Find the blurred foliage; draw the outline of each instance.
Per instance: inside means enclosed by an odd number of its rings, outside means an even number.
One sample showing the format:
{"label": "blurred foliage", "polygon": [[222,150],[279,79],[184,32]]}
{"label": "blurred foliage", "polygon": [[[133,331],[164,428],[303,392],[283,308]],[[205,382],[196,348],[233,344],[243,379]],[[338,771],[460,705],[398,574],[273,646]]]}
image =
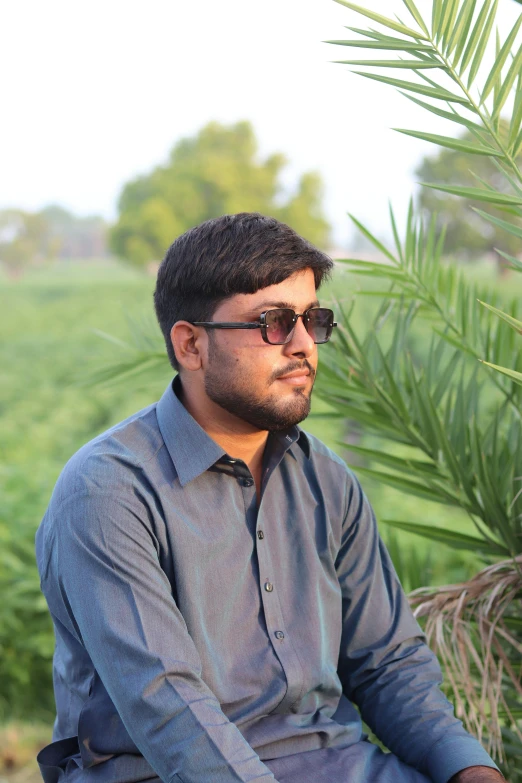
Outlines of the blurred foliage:
{"label": "blurred foliage", "polygon": [[77,377],[99,366],[112,352],[92,331],[100,325],[117,334],[127,334],[124,311],[141,313],[146,302],[152,310],[152,283],[116,267],[91,263],[82,267],[60,264],[30,272],[19,282],[2,281],[0,292],[0,355],[3,369],[0,393],[0,556],[0,721],[13,717],[50,720],[54,714],[51,658],[54,646],[51,621],[40,591],[34,553],[34,535],[58,475],[67,459],[88,439],[160,396],[171,373],[166,360],[164,378],[144,391],[138,382],[112,390],[86,390],[77,385]]}
{"label": "blurred foliage", "polygon": [[116,255],[139,266],[162,259],[167,248],[177,236],[207,219],[229,213],[256,211],[279,218],[321,248],[328,243],[329,227],[322,210],[322,183],[319,174],[308,172],[301,176],[296,193],[284,200],[279,176],[287,162],[282,154],[274,154],[262,161],[258,159],[257,142],[251,123],[243,121],[228,127],[212,121],[193,137],[181,139],[174,147],[166,164],[157,167],[149,174],[140,177],[124,186],[119,202],[119,218],[111,233],[111,246]]}
{"label": "blurred foliage", "polygon": [[[475,526],[474,534],[396,519],[386,520],[394,528],[480,555],[486,567],[462,585],[417,589],[411,598],[419,617],[425,618],[427,636],[441,657],[459,716],[501,763],[511,782],[521,781],[522,731],[520,704],[522,629],[522,324],[519,297],[496,302],[490,290],[472,285],[461,272],[442,263],[445,224],[449,221],[450,245],[454,253],[460,242],[471,242],[470,253],[486,248],[478,239],[495,234],[495,250],[510,267],[521,272],[522,263],[516,254],[522,234],[522,175],[519,164],[522,148],[522,46],[518,40],[522,14],[502,42],[494,27],[498,0],[434,0],[428,20],[412,0],[403,0],[413,26],[388,18],[346,0],[336,1],[383,28],[349,28],[360,37],[331,43],[395,54],[395,59],[341,61],[364,68],[359,75],[398,88],[405,97],[454,126],[452,136],[401,128],[398,132],[439,145],[444,151],[421,171],[431,179],[420,199],[433,211],[437,193],[446,213],[423,223],[410,208],[404,241],[400,240],[393,213],[391,218],[395,247],[391,250],[355,220],[358,226],[383,257],[384,263],[373,264],[353,258],[348,262],[355,271],[383,284],[378,312],[362,333],[353,328],[349,311],[341,313],[338,344],[328,345],[325,354],[327,369],[322,395],[342,415],[361,421],[380,438],[379,448],[357,450],[379,468],[363,468],[363,472],[408,494],[464,510]],[[413,354],[411,337],[422,318],[430,324],[433,335],[420,363]],[[411,70],[414,82],[386,75],[390,69]],[[462,180],[463,155],[471,166],[468,179]],[[392,338],[381,330],[390,321],[394,325]],[[404,449],[400,455],[388,448],[390,443]],[[447,204],[448,195],[467,203]],[[458,138],[455,125],[467,132]],[[500,116],[510,106],[510,118]]]}
{"label": "blurred foliage", "polygon": [[36,213],[15,209],[7,209],[0,211],[0,261],[6,268],[11,277],[18,277],[28,267],[45,264],[54,259],[73,259],[102,258],[108,255],[106,240],[107,227],[102,218],[95,216],[79,218],[59,206],[49,206]]}
{"label": "blurred foliage", "polygon": [[0,724],[0,783],[41,783],[42,779],[36,760],[37,753],[51,741],[51,728],[49,724],[30,721],[19,722],[11,721],[6,724]]}
{"label": "blurred foliage", "polygon": [[[421,188],[418,199],[419,206],[429,219],[436,217],[437,235],[445,231],[445,252],[455,257],[470,261],[479,259],[487,253],[496,253],[496,248],[513,255],[519,255],[521,248],[520,238],[507,232],[499,226],[486,221],[473,208],[484,208],[483,203],[466,198],[458,198],[431,188]],[[477,183],[477,178],[496,191],[507,193],[511,192],[510,184],[498,166],[487,155],[475,156],[459,150],[446,148],[433,155],[425,157],[415,172],[420,181],[443,185],[448,184],[470,188]],[[500,120],[499,131],[507,141],[510,125],[504,120]],[[484,209],[498,218],[504,216],[500,210],[488,204]],[[460,137],[464,143],[472,143],[475,139],[469,130]],[[518,153],[517,167],[522,166],[522,154]],[[503,257],[497,254],[498,263],[503,267]],[[522,219],[515,219],[515,223],[522,228]]]}

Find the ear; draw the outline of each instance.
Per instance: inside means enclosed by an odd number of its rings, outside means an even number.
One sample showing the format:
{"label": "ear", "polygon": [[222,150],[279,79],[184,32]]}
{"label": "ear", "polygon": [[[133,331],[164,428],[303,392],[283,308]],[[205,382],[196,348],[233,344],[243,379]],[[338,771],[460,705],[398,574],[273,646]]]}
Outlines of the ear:
{"label": "ear", "polygon": [[178,321],[173,326],[170,333],[171,342],[178,362],[181,367],[189,371],[195,371],[201,369],[203,363],[203,359],[207,349],[208,339],[205,330],[186,321]]}

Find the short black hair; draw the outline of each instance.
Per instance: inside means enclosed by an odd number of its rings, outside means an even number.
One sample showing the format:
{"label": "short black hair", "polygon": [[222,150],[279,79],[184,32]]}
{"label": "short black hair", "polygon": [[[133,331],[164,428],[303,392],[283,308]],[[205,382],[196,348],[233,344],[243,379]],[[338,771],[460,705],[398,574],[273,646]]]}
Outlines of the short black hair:
{"label": "short black hair", "polygon": [[170,362],[176,371],[180,369],[169,337],[172,327],[178,320],[195,321],[209,321],[221,302],[237,294],[248,294],[281,282],[296,272],[313,269],[316,291],[331,272],[334,263],[328,256],[299,235],[290,227],[274,218],[255,213],[238,213],[207,220],[178,237],[169,248],[159,268],[154,296],[156,314],[163,333]]}

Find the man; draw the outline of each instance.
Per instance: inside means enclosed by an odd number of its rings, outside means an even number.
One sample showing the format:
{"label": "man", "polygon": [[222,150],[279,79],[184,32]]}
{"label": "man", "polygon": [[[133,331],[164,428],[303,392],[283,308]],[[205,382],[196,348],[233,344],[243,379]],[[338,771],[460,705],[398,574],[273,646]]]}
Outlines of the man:
{"label": "man", "polygon": [[[332,312],[318,303],[317,290],[331,271],[332,261],[281,222],[247,212],[207,221],[178,238],[169,249],[158,274],[154,303],[171,362],[178,375],[159,401],[86,444],[64,468],[36,537],[38,565],[56,633],[54,676],[57,711],[53,743],[38,755],[44,781],[227,783],[247,782],[312,783],[492,783],[503,779],[480,744],[466,733],[439,689],[440,669],[412,615],[378,534],[374,516],[356,478],[333,452],[296,426],[308,415],[318,359],[317,345],[328,340],[335,326]],[[392,754],[386,754],[366,740],[355,705]]]}

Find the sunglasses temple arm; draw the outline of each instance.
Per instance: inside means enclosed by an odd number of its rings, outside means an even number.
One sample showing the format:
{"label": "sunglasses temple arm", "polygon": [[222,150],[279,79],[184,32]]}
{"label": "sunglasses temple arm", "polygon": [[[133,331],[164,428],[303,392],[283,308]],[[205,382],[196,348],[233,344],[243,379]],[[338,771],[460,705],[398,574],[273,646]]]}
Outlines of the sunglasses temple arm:
{"label": "sunglasses temple arm", "polygon": [[207,328],[226,329],[245,329],[249,330],[261,328],[263,325],[259,323],[246,323],[224,322],[193,322],[192,321],[193,325],[203,326]]}

